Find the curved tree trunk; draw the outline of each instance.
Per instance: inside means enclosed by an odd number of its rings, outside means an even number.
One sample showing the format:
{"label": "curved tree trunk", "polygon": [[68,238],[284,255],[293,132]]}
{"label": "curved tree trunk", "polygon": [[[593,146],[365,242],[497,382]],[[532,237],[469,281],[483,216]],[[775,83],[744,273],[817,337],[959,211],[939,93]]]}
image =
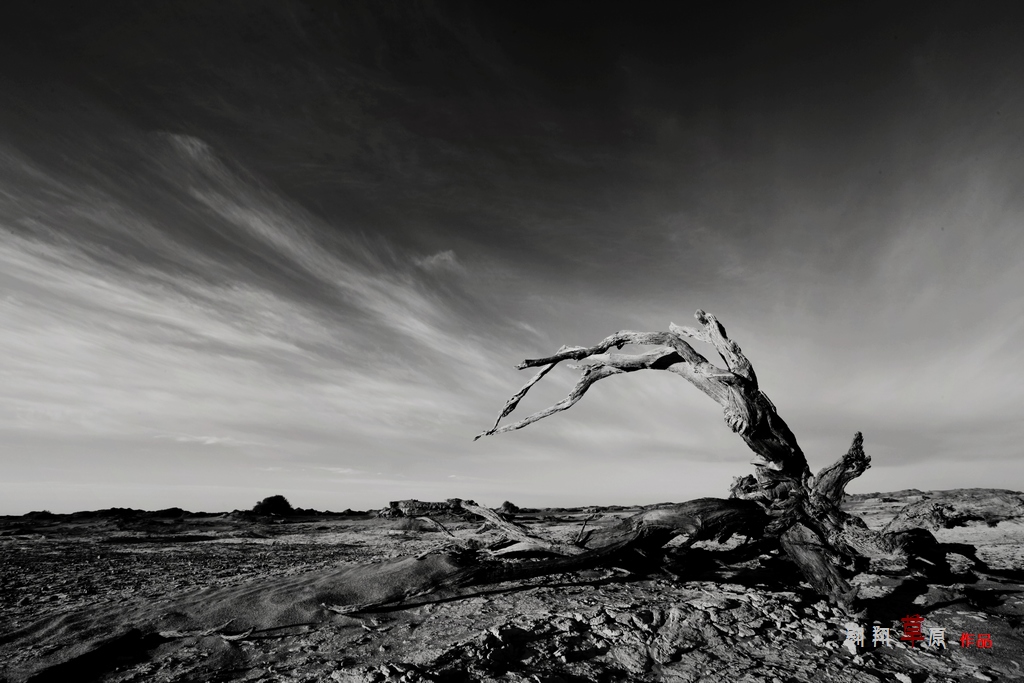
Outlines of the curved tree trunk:
{"label": "curved tree trunk", "polygon": [[[871,559],[906,566],[919,559],[941,571],[945,568],[944,552],[928,531],[881,533],[870,531],[862,520],[839,509],[847,484],[870,467],[870,457],[864,453],[859,431],[847,455],[812,476],[798,441],[767,395],[760,389],[752,365],[715,317],[698,310],[695,315],[700,328],[669,325],[669,332],[646,333],[622,331],[591,347],[562,347],[554,356],[521,362],[518,368],[541,367],[540,372],[509,400],[494,426],[477,437],[516,430],[574,405],[594,383],[608,376],[640,370],[666,370],[680,375],[723,407],[725,423],[754,452],[754,473],[734,480],[730,498],[756,503],[766,523],[761,530],[752,529],[756,518],[749,512],[740,514],[742,521],[730,516],[727,525],[746,526],[746,534],[776,539],[818,593],[849,609],[857,595],[847,579],[852,569],[864,567]],[[500,420],[511,413],[533,385],[564,360],[584,361],[580,380],[566,399],[515,423],[499,427]],[[644,529],[649,523],[660,530],[648,532],[651,539],[691,532],[689,516],[667,517],[660,524],[645,513],[627,523]],[[687,338],[709,343],[719,354],[726,367],[718,368],[691,347]],[[657,345],[657,349],[636,355],[607,353],[628,344]],[[719,520],[722,508],[707,508],[698,515]]]}

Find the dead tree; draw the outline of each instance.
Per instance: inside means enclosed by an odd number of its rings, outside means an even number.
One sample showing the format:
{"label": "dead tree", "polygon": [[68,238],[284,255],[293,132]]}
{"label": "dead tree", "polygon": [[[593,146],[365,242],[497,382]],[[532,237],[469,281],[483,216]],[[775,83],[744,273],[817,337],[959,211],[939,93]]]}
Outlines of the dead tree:
{"label": "dead tree", "polygon": [[[944,547],[924,528],[878,533],[840,508],[846,485],[871,466],[858,431],[847,454],[813,476],[798,441],[760,386],[751,364],[715,317],[697,310],[698,329],[671,324],[669,332],[619,332],[590,347],[563,347],[551,357],[523,361],[517,368],[542,368],[508,401],[493,427],[475,438],[513,431],[574,406],[597,381],[613,375],[643,370],[666,370],[680,375],[723,407],[725,422],[754,452],[754,474],[734,479],[728,499],[705,498],[642,512],[612,526],[580,534],[572,543],[559,543],[540,537],[491,510],[463,501],[463,509],[481,516],[508,537],[509,543],[488,553],[463,550],[435,552],[415,559],[426,564],[394,575],[389,594],[362,603],[355,592],[341,605],[338,581],[325,581],[335,612],[352,613],[376,607],[406,605],[420,596],[511,580],[520,580],[594,567],[613,566],[628,557],[655,557],[668,542],[682,535],[684,548],[701,540],[724,540],[736,534],[779,548],[796,564],[813,589],[834,603],[852,612],[856,593],[848,579],[874,563],[889,570],[906,569],[913,573],[949,577]],[[510,425],[499,426],[501,420],[511,414],[531,388],[561,362],[580,361],[581,377],[566,399]],[[717,350],[726,367],[717,367],[692,348],[687,338],[706,342]],[[629,344],[656,347],[635,355],[608,353]],[[506,562],[507,556],[545,556],[528,562]]]}
{"label": "dead tree", "polygon": [[[947,573],[944,550],[927,530],[915,529],[889,533],[874,532],[860,519],[840,509],[846,485],[870,467],[870,457],[864,453],[861,433],[857,433],[847,455],[813,476],[797,440],[759,384],[751,363],[714,316],[698,310],[695,315],[699,328],[670,325],[668,332],[617,332],[591,347],[563,347],[551,357],[523,361],[518,369],[537,367],[542,369],[507,402],[494,426],[475,438],[517,430],[575,405],[596,382],[610,376],[642,370],[667,370],[684,378],[722,406],[726,425],[743,440],[754,454],[754,473],[734,480],[729,500],[708,498],[639,514],[614,527],[593,533],[577,544],[588,552],[615,547],[619,553],[631,550],[650,551],[683,534],[687,543],[739,534],[778,543],[817,592],[849,610],[857,594],[849,582],[852,573],[875,561],[890,568],[901,567],[917,572]],[[559,363],[569,360],[580,362],[581,377],[566,399],[510,425],[497,426],[514,410],[529,390]],[[694,349],[687,340],[697,340],[713,346],[726,366],[717,367]],[[626,345],[655,346],[653,350],[633,355],[609,353]],[[566,550],[551,546],[550,552],[564,554]]]}

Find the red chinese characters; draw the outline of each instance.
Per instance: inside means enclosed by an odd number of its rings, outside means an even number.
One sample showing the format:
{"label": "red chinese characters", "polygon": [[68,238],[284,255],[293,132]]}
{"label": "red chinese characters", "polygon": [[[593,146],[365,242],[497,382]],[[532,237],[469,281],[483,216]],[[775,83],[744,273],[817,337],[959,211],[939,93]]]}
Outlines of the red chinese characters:
{"label": "red chinese characters", "polygon": [[919,614],[917,615],[907,616],[901,619],[903,626],[903,634],[900,638],[901,641],[910,642],[913,648],[917,643],[925,640],[922,628],[925,619]]}
{"label": "red chinese characters", "polygon": [[973,645],[980,649],[993,649],[993,643],[991,634],[987,633],[980,633],[976,634],[966,633],[961,633],[960,640],[961,647],[968,648]]}

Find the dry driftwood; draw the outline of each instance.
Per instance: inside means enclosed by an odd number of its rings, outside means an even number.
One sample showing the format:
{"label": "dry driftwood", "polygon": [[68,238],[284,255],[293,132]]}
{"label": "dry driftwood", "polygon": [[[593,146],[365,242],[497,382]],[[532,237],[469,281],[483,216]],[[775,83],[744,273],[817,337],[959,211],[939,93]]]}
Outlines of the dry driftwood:
{"label": "dry driftwood", "polygon": [[[760,386],[752,365],[715,316],[696,311],[697,329],[670,324],[668,332],[617,332],[592,347],[563,347],[551,357],[524,361],[518,368],[541,367],[540,371],[508,401],[493,427],[475,438],[517,430],[575,405],[595,382],[613,375],[640,370],[668,370],[687,380],[722,406],[726,424],[754,452],[754,473],[734,480],[729,501],[705,499],[673,508],[679,513],[660,516],[645,513],[625,522],[621,529],[591,535],[583,545],[591,548],[611,534],[621,541],[627,528],[636,536],[622,548],[653,548],[682,533],[696,539],[716,525],[720,534],[741,533],[754,538],[774,539],[819,593],[845,608],[851,608],[857,592],[849,582],[851,571],[874,561],[911,569],[946,568],[943,549],[929,532],[917,529],[882,534],[869,530],[862,520],[839,509],[847,484],[870,467],[870,457],[863,452],[862,435],[858,432],[847,455],[813,476],[796,438]],[[506,426],[499,426],[533,386],[561,361],[581,361],[582,377],[567,397],[554,405]],[[708,343],[717,351],[726,367],[717,367],[693,349],[687,339]],[[628,344],[657,346],[652,350],[633,355],[610,353]],[[751,503],[743,508],[725,506],[739,501]]]}

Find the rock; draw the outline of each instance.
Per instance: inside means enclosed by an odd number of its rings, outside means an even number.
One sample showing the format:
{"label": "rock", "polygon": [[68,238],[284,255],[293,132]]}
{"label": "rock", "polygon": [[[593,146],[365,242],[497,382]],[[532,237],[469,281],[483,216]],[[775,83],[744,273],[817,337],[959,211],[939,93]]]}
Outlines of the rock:
{"label": "rock", "polygon": [[1001,522],[1017,520],[1024,518],[1024,495],[1018,492],[986,489],[948,491],[939,502],[924,499],[906,505],[886,527],[886,531],[899,531],[918,527],[933,530],[948,529],[973,523],[984,523],[990,526],[994,526]]}
{"label": "rock", "polygon": [[649,609],[642,609],[633,615],[633,621],[649,626],[654,623],[655,617],[654,612]]}
{"label": "rock", "polygon": [[373,683],[383,680],[379,671],[372,670],[364,667],[358,670],[348,671],[336,670],[330,674],[330,680],[340,683]]}
{"label": "rock", "polygon": [[[378,512],[378,516],[386,518],[429,516],[463,516],[465,512],[461,505],[462,499],[449,499],[443,502],[426,502],[413,499],[391,501],[388,508],[384,508]],[[472,501],[465,501],[470,504],[476,504]]]}
{"label": "rock", "polygon": [[562,617],[553,620],[553,626],[558,630],[564,632],[569,632],[580,631],[586,628],[583,624],[575,619]]}
{"label": "rock", "polygon": [[725,609],[730,606],[730,602],[728,599],[715,596],[707,596],[690,601],[690,605],[696,609],[707,610],[712,608],[717,609]]}
{"label": "rock", "polygon": [[617,612],[609,610],[608,613],[611,618],[617,623],[627,625],[632,623],[632,615],[628,613],[624,612]]}
{"label": "rock", "polygon": [[646,672],[649,659],[646,653],[639,647],[633,647],[626,645],[619,645],[611,649],[610,653],[614,660],[624,669],[629,673],[637,675]]}
{"label": "rock", "polygon": [[507,624],[490,628],[489,632],[497,638],[497,640],[503,643],[517,643],[525,641],[532,635],[530,631],[518,627],[511,624]]}
{"label": "rock", "polygon": [[902,673],[895,673],[895,678],[902,683],[912,683],[912,679],[906,674]]}

